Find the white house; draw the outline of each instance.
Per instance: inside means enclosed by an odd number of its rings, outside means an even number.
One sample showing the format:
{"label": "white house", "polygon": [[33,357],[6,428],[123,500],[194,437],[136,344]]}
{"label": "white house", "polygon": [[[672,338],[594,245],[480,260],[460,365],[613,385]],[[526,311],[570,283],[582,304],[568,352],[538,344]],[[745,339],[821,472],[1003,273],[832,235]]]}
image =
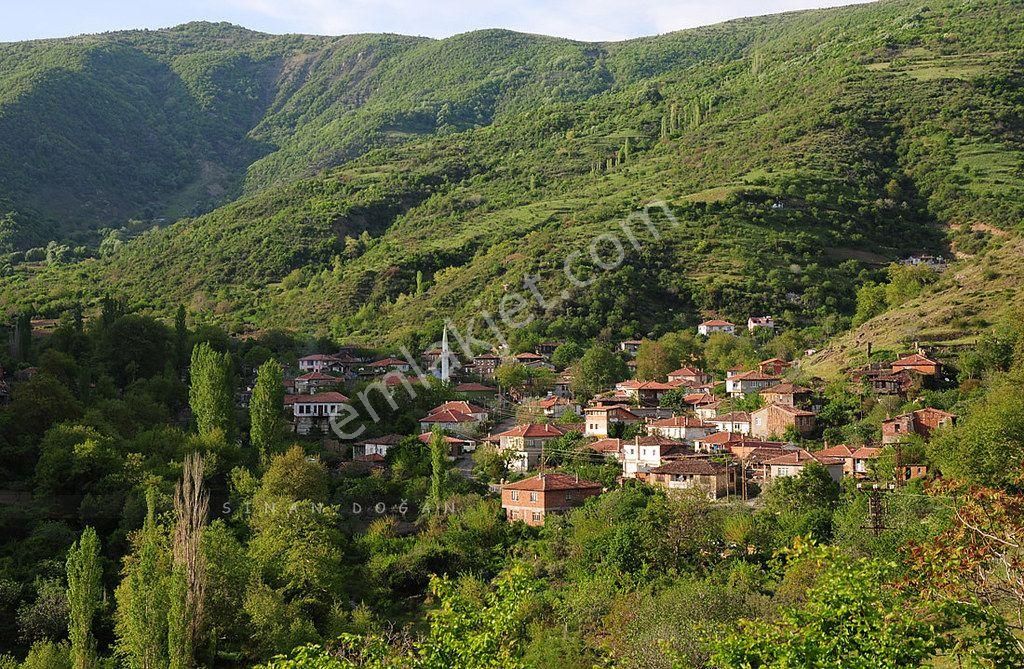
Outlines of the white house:
{"label": "white house", "polygon": [[386,456],[389,450],[397,446],[404,438],[402,435],[394,434],[382,435],[384,436],[374,437],[357,443],[354,447],[362,447],[363,451],[361,454],[354,453],[354,455],[362,455],[364,459],[376,455],[382,458]]}
{"label": "white house", "polygon": [[731,322],[723,320],[712,319],[699,324],[697,328],[698,334],[704,336],[708,336],[714,333],[724,333],[734,335],[736,326]]}
{"label": "white house", "polygon": [[769,478],[773,479],[799,476],[802,472],[804,467],[815,461],[825,467],[832,479],[837,482],[843,477],[844,465],[844,460],[840,458],[818,456],[804,449],[798,449],[773,459],[766,463],[769,469]]}
{"label": "white house", "polygon": [[751,416],[749,412],[734,411],[706,419],[706,422],[713,425],[721,432],[734,432],[746,435],[751,434]]}
{"label": "white house", "polygon": [[770,316],[752,316],[748,318],[747,327],[749,332],[753,332],[758,329],[762,328],[774,331],[775,325],[773,317],[769,315]]}
{"label": "white house", "polygon": [[330,418],[339,415],[343,407],[349,402],[349,398],[338,392],[324,392],[313,394],[302,394],[286,395],[284,399],[284,405],[291,408],[293,427],[298,434],[309,434],[314,428],[318,428],[324,433],[328,432]]}
{"label": "white house", "polygon": [[623,477],[628,478],[636,478],[638,474],[645,474],[651,470],[664,464],[666,457],[672,455],[683,455],[693,453],[692,449],[687,448],[684,442],[659,436],[645,436],[622,441],[623,465]]}
{"label": "white house", "polygon": [[780,378],[754,370],[729,376],[726,380],[726,391],[730,396],[737,397],[752,393],[756,393],[772,386],[776,385],[780,382]]}

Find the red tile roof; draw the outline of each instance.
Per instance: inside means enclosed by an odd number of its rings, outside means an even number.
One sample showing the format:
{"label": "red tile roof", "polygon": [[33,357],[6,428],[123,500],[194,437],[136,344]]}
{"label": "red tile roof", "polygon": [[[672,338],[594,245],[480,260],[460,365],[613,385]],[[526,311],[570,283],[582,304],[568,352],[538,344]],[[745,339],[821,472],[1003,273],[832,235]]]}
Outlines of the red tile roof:
{"label": "red tile roof", "polygon": [[892,366],[926,365],[934,365],[938,363],[920,354],[916,353],[904,357],[897,360],[892,363]]}
{"label": "red tile roof", "polygon": [[469,415],[458,411],[448,410],[433,413],[419,420],[422,423],[437,423],[441,424],[456,423],[465,423],[476,422],[476,419]]}
{"label": "red tile roof", "polygon": [[874,459],[879,457],[882,450],[881,448],[873,447],[859,447],[853,454],[854,459]]}
{"label": "red tile roof", "polygon": [[736,325],[726,320],[714,319],[712,320],[708,320],[700,324],[706,326],[719,326],[717,327],[726,326],[732,326]]}
{"label": "red tile roof", "polygon": [[650,470],[650,474],[663,474],[709,476],[727,473],[727,467],[724,463],[712,462],[706,458],[694,457],[688,457],[671,461]]}
{"label": "red tile roof", "polygon": [[304,394],[286,395],[284,399],[285,406],[296,404],[341,404],[349,402],[349,398],[342,394],[337,392],[323,392],[314,394]]}
{"label": "red tile roof", "polygon": [[849,458],[854,456],[854,449],[846,445],[841,444],[816,451],[813,453],[819,457],[830,457]]}
{"label": "red tile roof", "polygon": [[600,439],[587,445],[587,448],[600,453],[617,453],[621,452],[622,440],[615,438],[606,438],[604,439]]}
{"label": "red tile roof", "polygon": [[597,489],[603,489],[602,483],[579,479],[578,476],[559,473],[543,473],[536,476],[502,486],[502,489],[529,491],[551,491]]}
{"label": "red tile roof", "polygon": [[461,383],[454,387],[454,392],[496,392],[496,388],[478,383]]}
{"label": "red tile roof", "polygon": [[385,367],[398,366],[409,366],[409,363],[405,360],[400,359],[393,357],[388,357],[368,364],[367,366],[371,368]]}
{"label": "red tile roof", "polygon": [[790,383],[784,382],[772,386],[761,391],[761,394],[808,394],[812,392],[810,389]]}
{"label": "red tile roof", "polygon": [[430,410],[428,414],[432,414],[448,410],[459,412],[466,414],[486,413],[486,410],[476,405],[466,401],[455,400],[446,402]]}
{"label": "red tile roof", "polygon": [[297,381],[341,381],[344,380],[338,377],[322,373],[322,372],[313,371],[299,376],[294,379]]}
{"label": "red tile roof", "polygon": [[[474,440],[466,438],[462,438],[449,435],[441,435],[445,443],[452,444],[470,444],[474,443]],[[433,437],[433,432],[427,432],[419,435],[417,438],[420,442],[429,444]]]}
{"label": "red tile roof", "polygon": [[696,368],[692,367],[682,367],[678,369],[669,373],[668,376],[703,376],[704,372]]}
{"label": "red tile roof", "polygon": [[708,419],[708,422],[715,423],[723,423],[727,422],[731,423],[744,422],[750,422],[750,412],[734,411],[717,416],[714,418]]}
{"label": "red tile roof", "polygon": [[714,426],[698,418],[692,416],[685,415],[681,416],[673,416],[668,418],[656,420],[649,423],[650,427],[697,427],[706,427],[713,428]]}
{"label": "red tile roof", "polygon": [[825,465],[842,464],[842,458],[826,457],[820,457],[810,452],[803,449],[798,449],[791,452],[768,461],[766,464],[771,465],[780,465],[803,466],[813,461]]}
{"label": "red tile roof", "polygon": [[518,425],[511,429],[494,436],[501,437],[510,437],[541,438],[546,437],[553,438],[562,436],[566,433],[560,428],[550,424],[540,424],[530,423]]}

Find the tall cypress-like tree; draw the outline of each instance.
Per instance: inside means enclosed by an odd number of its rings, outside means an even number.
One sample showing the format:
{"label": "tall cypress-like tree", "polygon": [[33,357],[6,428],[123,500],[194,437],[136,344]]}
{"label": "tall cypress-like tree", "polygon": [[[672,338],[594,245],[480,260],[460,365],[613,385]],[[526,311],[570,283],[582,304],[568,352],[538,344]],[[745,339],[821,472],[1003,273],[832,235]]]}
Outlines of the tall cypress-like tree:
{"label": "tall cypress-like tree", "polygon": [[250,402],[250,440],[263,459],[275,453],[280,445],[281,436],[284,428],[283,405],[284,400],[283,371],[280,365],[272,358],[259,367]]}
{"label": "tall cypress-like tree", "polygon": [[206,563],[201,544],[209,508],[209,495],[203,483],[204,468],[201,456],[194,453],[186,457],[181,480],[175,488],[174,506],[176,519],[172,542],[173,572],[168,584],[170,603],[168,619],[168,651],[171,669],[191,669],[196,666],[195,655],[203,636],[207,578]]}
{"label": "tall cypress-like tree", "polygon": [[151,488],[147,495],[148,512],[144,526],[133,538],[135,551],[125,558],[122,581],[116,591],[117,608],[116,617],[117,654],[123,658],[130,669],[166,669],[169,664],[167,649],[169,600],[168,593],[171,569],[166,531],[155,522],[155,490]]}
{"label": "tall cypress-like tree", "polygon": [[96,666],[96,641],[92,631],[93,620],[101,605],[102,593],[102,569],[100,563],[100,542],[94,529],[88,526],[83,532],[81,538],[69,550],[66,563],[66,572],[68,584],[67,592],[69,607],[69,633],[73,669],[91,669]]}
{"label": "tall cypress-like tree", "polygon": [[431,468],[432,468],[429,506],[434,509],[436,513],[441,513],[444,507],[444,502],[446,495],[447,465],[447,445],[443,433],[439,427],[435,427],[430,442]]}
{"label": "tall cypress-like tree", "polygon": [[234,431],[234,412],[230,362],[227,355],[216,352],[208,343],[204,342],[195,346],[192,353],[190,369],[191,382],[189,392],[189,401],[200,434],[205,436],[217,430],[222,431],[226,438],[231,439]]}

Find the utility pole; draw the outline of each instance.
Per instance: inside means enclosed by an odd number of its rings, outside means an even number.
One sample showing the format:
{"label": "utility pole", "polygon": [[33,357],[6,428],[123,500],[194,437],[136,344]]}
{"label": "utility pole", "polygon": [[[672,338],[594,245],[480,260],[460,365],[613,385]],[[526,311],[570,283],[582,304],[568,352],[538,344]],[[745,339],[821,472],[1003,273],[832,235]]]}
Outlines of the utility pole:
{"label": "utility pole", "polygon": [[857,483],[857,490],[868,490],[868,524],[862,526],[862,529],[867,529],[872,531],[875,536],[880,536],[883,530],[890,529],[885,526],[885,511],[883,495],[895,489],[895,483],[890,483],[882,485],[878,484],[872,484],[869,490],[864,483]]}

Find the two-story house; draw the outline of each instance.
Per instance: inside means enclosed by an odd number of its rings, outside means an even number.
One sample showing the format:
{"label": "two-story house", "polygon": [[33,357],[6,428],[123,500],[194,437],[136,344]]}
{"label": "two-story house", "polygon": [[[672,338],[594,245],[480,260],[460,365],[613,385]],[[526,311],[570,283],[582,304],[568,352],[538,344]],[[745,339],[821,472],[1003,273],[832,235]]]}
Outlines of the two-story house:
{"label": "two-story house", "polygon": [[603,489],[600,483],[592,481],[582,480],[578,476],[560,473],[542,473],[534,477],[502,485],[501,490],[502,506],[509,522],[522,521],[531,526],[543,526],[548,515],[564,513],[569,510],[583,505],[588,498],[601,494]]}

